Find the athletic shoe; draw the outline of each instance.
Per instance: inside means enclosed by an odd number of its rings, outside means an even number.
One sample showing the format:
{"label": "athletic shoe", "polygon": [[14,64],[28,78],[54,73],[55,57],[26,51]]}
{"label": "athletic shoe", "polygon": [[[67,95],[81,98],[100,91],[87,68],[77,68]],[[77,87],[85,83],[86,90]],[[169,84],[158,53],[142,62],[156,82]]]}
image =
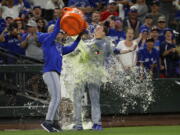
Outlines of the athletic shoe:
{"label": "athletic shoe", "polygon": [[83,127],[79,125],[80,126],[74,125],[73,128],[73,130],[79,131],[83,130]]}
{"label": "athletic shoe", "polygon": [[53,124],[48,123],[50,122],[44,121],[41,125],[43,129],[47,131],[48,132],[57,132],[57,131],[53,126]]}
{"label": "athletic shoe", "polygon": [[102,125],[94,124],[93,123],[92,130],[96,130],[99,131],[103,130]]}

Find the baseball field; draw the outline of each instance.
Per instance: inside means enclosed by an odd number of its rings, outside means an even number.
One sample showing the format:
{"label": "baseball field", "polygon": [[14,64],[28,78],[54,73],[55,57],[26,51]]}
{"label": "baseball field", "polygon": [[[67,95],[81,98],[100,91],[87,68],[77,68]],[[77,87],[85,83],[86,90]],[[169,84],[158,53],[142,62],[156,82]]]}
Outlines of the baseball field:
{"label": "baseball field", "polygon": [[149,126],[147,127],[128,127],[110,128],[106,128],[101,131],[93,131],[89,130],[79,131],[66,131],[55,133],[49,133],[43,130],[20,130],[14,131],[16,130],[6,131],[0,131],[0,135],[46,135],[50,134],[67,135],[180,135],[180,126]]}

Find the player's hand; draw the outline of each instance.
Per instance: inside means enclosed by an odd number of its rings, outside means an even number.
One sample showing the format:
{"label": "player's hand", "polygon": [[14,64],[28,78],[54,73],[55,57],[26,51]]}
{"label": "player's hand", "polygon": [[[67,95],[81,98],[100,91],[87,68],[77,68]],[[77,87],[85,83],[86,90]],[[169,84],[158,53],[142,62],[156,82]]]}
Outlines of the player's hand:
{"label": "player's hand", "polygon": [[88,32],[87,31],[85,28],[79,35],[79,37],[81,37]]}

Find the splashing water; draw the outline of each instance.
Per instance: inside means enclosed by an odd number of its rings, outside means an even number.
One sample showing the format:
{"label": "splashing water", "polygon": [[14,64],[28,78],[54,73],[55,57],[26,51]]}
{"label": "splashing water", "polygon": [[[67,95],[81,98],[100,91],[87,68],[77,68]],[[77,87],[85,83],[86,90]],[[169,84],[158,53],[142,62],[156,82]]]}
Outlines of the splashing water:
{"label": "splashing water", "polygon": [[[134,110],[138,106],[140,106],[143,112],[146,112],[154,100],[153,93],[154,89],[152,81],[152,78],[150,73],[146,72],[146,70],[142,69],[139,67],[134,67],[130,70],[126,72],[125,72],[118,70],[119,65],[117,64],[119,63],[115,62],[112,61],[116,61],[117,60],[112,60],[116,58],[113,58],[110,60],[114,63],[112,63],[109,65],[114,65],[108,68],[108,72],[114,75],[110,76],[108,85],[110,86],[105,87],[105,91],[107,91],[114,92],[117,97],[118,98],[123,99],[122,104],[117,105],[118,107],[119,105],[121,109],[118,111],[123,114],[128,113],[128,108],[130,108]],[[143,72],[143,78],[140,77],[140,73],[141,75]]]}
{"label": "splashing water", "polygon": [[[100,80],[105,84],[104,87],[104,91],[109,92],[113,92],[117,96],[112,98],[120,98],[124,101],[122,103],[118,105],[120,108],[119,113],[123,114],[128,113],[128,108],[136,109],[137,106],[140,106],[144,112],[146,112],[151,104],[154,100],[153,96],[153,92],[154,88],[153,89],[152,79],[150,74],[144,70],[137,67],[132,68],[129,72],[123,72],[119,70],[119,65],[115,56],[111,56],[109,62],[109,63],[106,67],[106,73],[103,66],[98,68],[91,65],[84,64],[88,61],[88,53],[85,46],[92,44],[93,44],[93,39],[87,40],[84,42],[81,41],[76,50],[76,51],[66,56],[64,56],[64,61],[63,70],[62,74],[61,79],[63,82],[66,93],[65,96],[69,98],[73,101],[73,91],[76,86],[76,83],[86,80],[86,81],[90,81],[94,80],[95,81]],[[83,122],[83,126],[89,128],[93,124],[88,122],[88,124]],[[142,79],[139,77],[141,72],[143,72],[144,78]],[[87,105],[87,104],[83,102],[82,105]],[[84,116],[86,111],[84,110],[83,116]],[[82,54],[84,58],[82,61]],[[69,124],[73,124],[70,121]],[[87,72],[89,73],[91,74],[87,74]]]}

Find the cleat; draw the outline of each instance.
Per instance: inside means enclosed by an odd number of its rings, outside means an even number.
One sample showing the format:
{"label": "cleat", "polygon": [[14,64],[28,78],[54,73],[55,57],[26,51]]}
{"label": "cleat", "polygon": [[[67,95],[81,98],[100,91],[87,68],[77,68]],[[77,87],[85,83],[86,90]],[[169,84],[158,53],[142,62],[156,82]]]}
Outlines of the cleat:
{"label": "cleat", "polygon": [[99,131],[103,130],[102,125],[94,124],[93,123],[92,130]]}
{"label": "cleat", "polygon": [[54,129],[53,124],[51,124],[46,121],[42,123],[41,126],[42,128],[48,132],[56,132],[58,131]]}

